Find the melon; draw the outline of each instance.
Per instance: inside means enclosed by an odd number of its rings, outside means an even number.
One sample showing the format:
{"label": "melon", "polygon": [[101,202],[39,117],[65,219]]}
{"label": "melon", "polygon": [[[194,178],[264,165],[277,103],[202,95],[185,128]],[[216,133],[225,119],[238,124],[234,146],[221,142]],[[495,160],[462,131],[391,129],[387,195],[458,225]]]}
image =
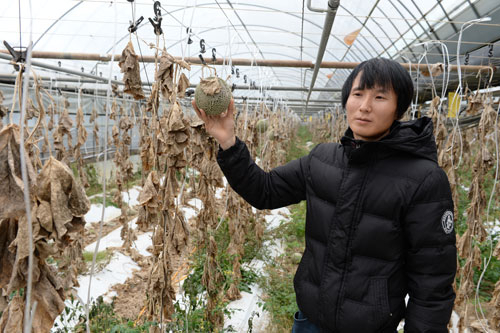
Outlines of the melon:
{"label": "melon", "polygon": [[274,129],[270,128],[267,132],[267,136],[268,140],[272,141],[273,140],[277,137],[275,137],[275,133]]}
{"label": "melon", "polygon": [[216,77],[209,77],[206,79],[201,79],[195,90],[195,100],[197,107],[205,111],[206,115],[219,115],[227,110],[232,97],[231,88],[223,79]]}
{"label": "melon", "polygon": [[302,258],[302,254],[298,252],[296,252],[292,254],[291,259],[292,263],[297,264],[299,264]]}
{"label": "melon", "polygon": [[267,131],[268,127],[268,120],[266,119],[259,119],[256,124],[256,128],[259,133],[265,133]]}

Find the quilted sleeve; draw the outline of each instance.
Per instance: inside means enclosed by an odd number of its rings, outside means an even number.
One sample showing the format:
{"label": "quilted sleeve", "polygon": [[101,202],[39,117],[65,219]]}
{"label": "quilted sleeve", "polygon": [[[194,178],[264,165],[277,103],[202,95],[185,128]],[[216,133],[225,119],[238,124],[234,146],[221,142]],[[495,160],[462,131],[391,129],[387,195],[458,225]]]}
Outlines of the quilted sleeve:
{"label": "quilted sleeve", "polygon": [[414,194],[404,218],[403,225],[406,242],[406,272],[408,284],[409,298],[405,319],[405,332],[448,332],[447,325],[451,316],[455,295],[452,285],[455,277],[456,269],[456,256],[455,233],[453,225],[453,202],[449,182],[445,173],[441,168],[437,167],[427,175]]}
{"label": "quilted sleeve", "polygon": [[308,161],[308,156],[290,162],[285,165],[275,168],[269,172],[265,172],[253,161],[245,144],[237,137],[235,145],[226,150],[219,150],[217,158],[218,163],[232,188],[248,202],[257,209],[273,209],[300,202],[306,198],[305,181],[305,172]]}

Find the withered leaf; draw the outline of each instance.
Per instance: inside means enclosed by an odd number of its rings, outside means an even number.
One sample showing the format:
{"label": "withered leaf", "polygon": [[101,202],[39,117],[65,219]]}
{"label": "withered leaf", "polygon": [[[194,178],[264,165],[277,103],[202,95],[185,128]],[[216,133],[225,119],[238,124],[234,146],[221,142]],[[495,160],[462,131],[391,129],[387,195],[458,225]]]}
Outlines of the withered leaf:
{"label": "withered leaf", "polygon": [[130,40],[126,47],[122,52],[121,61],[120,59],[119,65],[123,74],[124,72],[123,81],[125,85],[124,92],[129,94],[133,96],[133,98],[137,100],[144,99],[144,93],[142,89],[142,85],[140,75],[140,68],[139,64],[138,57],[135,53],[133,46]]}
{"label": "withered leaf", "polygon": [[[19,129],[17,125],[9,125],[0,130],[0,202],[3,202],[0,206],[0,219],[21,216],[25,211],[24,194],[23,196],[24,184],[21,178],[20,154],[19,150],[20,138]],[[28,174],[28,181],[32,186],[35,182],[35,173],[29,156],[26,153],[25,157]]]}
{"label": "withered leaf", "polygon": [[221,86],[218,78],[217,77],[214,77],[210,78],[206,78],[208,79],[201,78],[200,81],[200,87],[205,94],[208,95],[212,96],[219,93],[221,89]]}
{"label": "withered leaf", "polygon": [[157,206],[156,199],[158,195],[159,181],[156,171],[152,171],[149,175],[138,198],[139,205],[144,206],[146,205],[150,207],[154,207]]}
{"label": "withered leaf", "polygon": [[177,88],[178,96],[180,98],[181,98],[185,97],[185,93],[187,88],[189,88],[190,83],[188,78],[187,77],[183,72],[180,76]]}
{"label": "withered leaf", "polygon": [[159,82],[162,94],[165,98],[169,98],[172,95],[173,91],[174,82],[173,81],[174,69],[173,65],[175,61],[173,57],[164,50],[161,55],[158,70],[155,78]]}
{"label": "withered leaf", "polygon": [[0,332],[23,332],[24,304],[24,298],[18,295],[15,295],[8,305],[7,309],[5,309],[0,320]]}

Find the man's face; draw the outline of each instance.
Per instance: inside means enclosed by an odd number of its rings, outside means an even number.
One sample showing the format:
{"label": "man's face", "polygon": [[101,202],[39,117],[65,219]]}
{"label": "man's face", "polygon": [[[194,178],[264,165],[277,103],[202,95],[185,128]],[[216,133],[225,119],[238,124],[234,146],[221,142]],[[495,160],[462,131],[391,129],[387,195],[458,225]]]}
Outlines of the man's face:
{"label": "man's face", "polygon": [[359,73],[353,82],[349,97],[346,102],[347,118],[349,126],[353,132],[354,138],[367,141],[376,141],[380,139],[388,133],[393,121],[397,119],[397,96],[391,87],[390,90],[382,88],[376,86],[371,89],[360,89],[360,78],[362,73]]}

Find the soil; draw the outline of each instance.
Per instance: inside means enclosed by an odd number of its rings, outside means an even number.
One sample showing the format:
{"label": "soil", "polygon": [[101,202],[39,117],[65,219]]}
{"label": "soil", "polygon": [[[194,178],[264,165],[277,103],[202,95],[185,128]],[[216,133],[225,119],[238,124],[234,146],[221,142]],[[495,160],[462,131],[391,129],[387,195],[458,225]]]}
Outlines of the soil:
{"label": "soil", "polygon": [[[134,272],[132,277],[126,280],[124,284],[119,284],[112,287],[112,290],[118,294],[114,299],[114,309],[117,316],[131,320],[142,320],[146,318],[143,314],[145,308],[147,283],[152,263],[152,258],[140,255],[136,252],[132,254],[121,251],[126,255],[131,256],[134,261],[141,267],[140,270]],[[173,287],[176,293],[180,290],[180,282],[186,278],[190,270],[189,261],[189,257],[195,250],[193,242],[189,242],[188,247],[179,255],[175,255],[172,259],[173,272],[172,277],[172,281]],[[188,220],[189,229],[194,231],[195,218]],[[137,231],[139,236],[141,232]]]}
{"label": "soil", "polygon": [[[84,242],[83,246],[85,247],[90,244],[96,241],[99,231],[99,226],[100,222],[95,222],[90,224],[90,227],[86,227],[84,230]],[[121,224],[118,217],[108,221],[105,221],[103,224],[101,239],[113,231],[121,226]],[[138,215],[137,214],[129,215],[128,218],[129,221],[136,217]]]}

